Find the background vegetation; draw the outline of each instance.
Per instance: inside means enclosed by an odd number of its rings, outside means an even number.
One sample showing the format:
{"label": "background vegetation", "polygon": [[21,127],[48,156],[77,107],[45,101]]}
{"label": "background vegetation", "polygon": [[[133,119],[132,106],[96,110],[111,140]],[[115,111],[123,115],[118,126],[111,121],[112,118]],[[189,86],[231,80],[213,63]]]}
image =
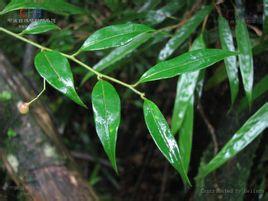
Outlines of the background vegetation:
{"label": "background vegetation", "polygon": [[[0,6],[2,12],[0,17],[1,27],[0,33],[1,49],[15,66],[28,78],[38,94],[42,89],[43,80],[40,75],[48,82],[45,93],[38,100],[44,101],[53,115],[62,140],[78,163],[79,168],[90,185],[95,189],[101,200],[201,200],[268,200],[267,165],[267,137],[268,115],[267,94],[268,84],[267,65],[268,1],[225,1],[143,0],[130,1],[126,0],[80,1],[72,0],[68,4],[61,0],[35,3],[29,11],[27,5],[30,1],[21,1],[23,6],[16,6],[17,1],[1,1]],[[60,88],[49,76],[54,72],[41,72],[46,66],[46,56],[65,63],[64,57],[42,52],[28,41],[22,42],[23,37],[43,46],[67,54],[70,63],[75,85],[74,89],[79,95],[67,94],[63,95],[56,90]],[[105,104],[119,120],[115,121],[109,135],[117,135],[116,146],[116,164],[111,141],[105,143],[105,126],[96,122],[96,111],[102,112]],[[116,33],[102,28],[114,25],[120,35],[132,29],[133,24],[140,25],[134,34],[110,39],[106,43],[93,46],[83,43],[95,34],[102,40]],[[22,200],[21,192],[8,186],[15,186],[3,168],[0,175],[3,194],[7,195],[9,200]],[[40,23],[36,27],[24,29],[31,23],[25,19],[31,18],[48,19],[54,23],[42,28]],[[105,103],[99,103],[100,87],[104,87],[109,97]],[[154,78],[152,74],[174,66],[179,66],[174,70]],[[177,157],[176,149],[168,143],[174,141],[180,149],[181,157]],[[93,67],[97,72],[88,71],[83,64]],[[165,137],[169,139],[161,144],[160,140]],[[0,102],[6,94],[0,93]],[[109,81],[112,86],[100,80]],[[137,84],[124,86],[124,83]],[[185,70],[179,67],[186,65]],[[167,121],[170,128],[165,127]],[[83,63],[77,62],[76,57]],[[15,8],[10,9],[13,3]]]}

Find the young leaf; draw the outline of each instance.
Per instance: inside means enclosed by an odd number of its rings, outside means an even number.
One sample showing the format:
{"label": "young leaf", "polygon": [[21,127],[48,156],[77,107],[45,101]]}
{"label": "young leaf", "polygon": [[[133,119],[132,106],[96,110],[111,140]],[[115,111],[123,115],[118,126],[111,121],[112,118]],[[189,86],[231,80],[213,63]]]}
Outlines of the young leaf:
{"label": "young leaf", "polygon": [[[143,33],[133,38],[133,40],[132,41],[125,45],[117,48],[114,50],[109,54],[98,62],[97,64],[92,67],[99,72],[103,71],[104,70],[110,66],[118,61],[119,61],[124,58],[135,50],[140,46],[150,39],[152,37],[152,33]],[[82,84],[84,84],[93,74],[90,72],[88,72],[83,79],[81,83]]]}
{"label": "young leaf", "polygon": [[145,121],[148,129],[154,141],[162,153],[176,170],[179,172],[185,184],[191,185],[189,180],[186,172],[184,168],[182,159],[180,151],[176,141],[172,134],[164,117],[161,112],[155,104],[151,101],[146,99],[144,102],[143,108]]}
{"label": "young leaf", "polygon": [[92,95],[92,105],[94,113],[94,117],[96,128],[97,134],[100,139],[106,153],[115,171],[117,172],[116,159],[116,147],[117,133],[120,122],[120,98],[115,89],[111,84],[105,81],[98,81],[93,90]]}
{"label": "young leaf", "polygon": [[144,73],[138,82],[138,83],[142,83],[157,80],[169,78],[174,77],[178,75],[183,73],[190,72],[203,69],[214,64],[215,63],[225,58],[226,57],[236,55],[236,54],[237,53],[219,49],[201,49],[199,50],[191,51],[169,60],[161,62],[151,68]]}
{"label": "young leaf", "polygon": [[[184,118],[185,113],[190,103],[191,98],[194,94],[194,90],[199,76],[199,71],[194,71],[196,72],[191,72],[182,74],[178,80],[177,84],[177,88],[175,101],[171,122],[171,129],[174,136],[177,133],[181,126]],[[205,43],[203,39],[203,35],[201,34],[194,42],[190,50],[191,51],[199,49],[204,49],[205,47]]]}
{"label": "young leaf", "polygon": [[79,14],[83,13],[83,10],[71,4],[70,4],[63,0],[44,0],[40,1],[32,0],[11,0],[11,1],[0,13],[0,15],[3,14],[13,11],[23,9],[42,9],[50,11],[54,13],[66,15],[64,14]]}
{"label": "young leaf", "polygon": [[[236,56],[232,56],[225,58],[224,61],[226,67],[226,71],[228,76],[231,92],[231,101],[232,105],[234,103],[238,93],[239,89],[239,81],[238,76],[237,61]],[[228,21],[223,17],[221,16],[219,16],[218,20],[219,32],[220,40],[222,49],[231,51],[235,51],[235,49],[232,34]]]}
{"label": "young leaf", "polygon": [[163,61],[173,54],[174,51],[188,38],[189,38],[192,33],[196,30],[199,25],[207,15],[211,12],[212,8],[212,6],[204,6],[191,18],[181,27],[179,28],[173,37],[169,40],[165,46],[160,52],[158,58]]}
{"label": "young leaf", "polygon": [[72,72],[70,68],[70,65],[67,59],[59,53],[55,51],[41,51],[36,55],[34,63],[37,71],[49,84],[62,93],[78,104],[84,107],[86,107],[79,97],[74,87],[74,83],[73,76]]}
{"label": "young leaf", "polygon": [[57,29],[61,29],[58,26],[51,22],[43,21],[35,21],[31,23],[30,23],[25,30],[22,31],[21,34],[38,34],[46,32]]}
{"label": "young leaf", "polygon": [[266,103],[252,116],[248,119],[244,125],[239,129],[221,150],[209,163],[202,168],[201,177],[204,177],[218,168],[241,151],[257,137],[262,133],[262,131],[268,127],[268,103]]}
{"label": "young leaf", "polygon": [[239,65],[245,92],[248,100],[248,104],[251,105],[253,81],[253,64],[252,49],[248,31],[247,26],[245,20],[241,17],[236,19],[236,37],[239,53],[238,57],[239,59]]}
{"label": "young leaf", "polygon": [[183,122],[180,129],[179,138],[179,145],[182,157],[183,160],[182,160],[186,173],[188,172],[189,168],[190,160],[191,156],[192,144],[193,126],[194,114],[194,96],[192,96],[187,108]]}
{"label": "young leaf", "polygon": [[91,35],[87,39],[82,46],[79,51],[85,51],[100,50],[102,49],[115,47],[122,46],[128,43],[133,40],[136,36],[142,33],[149,32],[153,31],[153,29],[145,25],[139,24],[132,24],[128,23],[130,24],[113,25],[106,27],[103,28],[97,31]]}

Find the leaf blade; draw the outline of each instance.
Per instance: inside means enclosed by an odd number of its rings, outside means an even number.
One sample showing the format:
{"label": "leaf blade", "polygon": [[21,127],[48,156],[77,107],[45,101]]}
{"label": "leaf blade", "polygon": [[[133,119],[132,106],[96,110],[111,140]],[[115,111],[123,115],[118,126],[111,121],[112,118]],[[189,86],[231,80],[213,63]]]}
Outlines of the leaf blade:
{"label": "leaf blade", "polygon": [[193,129],[194,111],[194,97],[192,96],[189,104],[185,113],[185,117],[182,123],[182,125],[180,129],[179,141],[179,145],[181,152],[183,164],[186,172],[187,173],[189,169],[190,160],[191,156],[192,145]]}
{"label": "leaf blade", "polygon": [[[182,124],[184,117],[186,111],[190,102],[191,97],[194,95],[194,90],[196,86],[199,75],[199,71],[194,71],[196,72],[191,72],[182,74],[178,80],[177,84],[177,88],[174,106],[171,121],[171,129],[174,136],[179,130]],[[205,43],[203,39],[203,35],[201,34],[194,42],[190,50],[191,51],[205,48]]]}
{"label": "leaf blade", "polygon": [[35,21],[31,23],[30,23],[25,30],[22,31],[21,34],[38,34],[47,32],[52,30],[61,29],[58,26],[51,22],[43,21]]}
{"label": "leaf blade", "polygon": [[248,104],[251,105],[252,99],[253,76],[253,64],[252,49],[248,31],[247,26],[245,20],[241,17],[237,17],[236,22],[236,27],[235,31],[236,31],[237,44],[239,52],[238,59],[239,57],[239,66],[242,77],[242,80],[245,92],[248,100]]}
{"label": "leaf blade", "polygon": [[157,80],[169,78],[176,76],[183,73],[197,71],[195,70],[200,70],[212,65],[217,62],[225,58],[226,57],[236,55],[236,54],[237,53],[224,50],[216,49],[201,49],[199,50],[191,51],[183,54],[170,60],[164,61],[157,64],[145,72],[142,76],[138,82],[138,83],[142,83]]}
{"label": "leaf blade", "polygon": [[118,47],[126,44],[133,40],[134,37],[140,34],[153,31],[153,29],[145,25],[139,24],[121,24],[119,25],[113,25],[102,28],[103,29],[98,30],[91,35],[89,36],[80,49],[80,51],[89,51],[98,50],[115,47]]}
{"label": "leaf blade", "polygon": [[243,149],[262,133],[262,131],[268,127],[268,103],[265,103],[257,112],[248,119],[245,123],[233,136],[225,145],[220,151],[208,164],[203,167],[201,173],[201,177],[204,177],[210,173],[218,168],[226,162],[233,157]]}
{"label": "leaf blade", "polygon": [[[238,76],[237,61],[236,56],[231,56],[224,59],[225,66],[229,81],[229,83],[231,91],[231,102],[233,106],[239,90],[239,81]],[[232,33],[228,22],[224,17],[220,16],[219,15],[218,21],[220,40],[222,49],[228,50],[231,51],[235,51],[234,43]]]}
{"label": "leaf blade", "polygon": [[79,97],[75,89],[74,84],[73,75],[68,60],[58,52],[54,51],[40,51],[36,56],[34,61],[35,67],[39,74],[53,87],[78,104],[84,107],[86,107],[85,105]]}
{"label": "leaf blade", "polygon": [[155,104],[151,101],[147,99],[144,102],[143,108],[144,114],[145,122],[150,133],[154,141],[159,149],[166,158],[171,164],[180,174],[185,184],[191,185],[183,166],[181,155],[179,148],[176,141],[171,132],[166,121],[161,112]]}
{"label": "leaf blade", "polygon": [[21,9],[42,9],[50,11],[54,13],[65,15],[68,14],[79,14],[83,13],[83,10],[73,5],[68,3],[63,0],[52,0],[40,1],[36,2],[35,0],[12,0],[0,13],[0,15],[13,11]]}
{"label": "leaf blade", "polygon": [[107,155],[115,171],[118,172],[116,162],[116,148],[117,134],[120,122],[120,98],[115,89],[110,83],[101,80],[97,82],[93,89],[92,94],[92,106],[94,114],[94,119],[97,133]]}

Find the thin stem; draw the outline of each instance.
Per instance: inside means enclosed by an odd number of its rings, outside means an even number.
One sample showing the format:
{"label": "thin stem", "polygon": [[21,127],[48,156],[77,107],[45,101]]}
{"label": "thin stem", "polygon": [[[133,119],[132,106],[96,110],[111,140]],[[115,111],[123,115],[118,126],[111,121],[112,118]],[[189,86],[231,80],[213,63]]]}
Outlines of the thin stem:
{"label": "thin stem", "polygon": [[42,50],[50,50],[50,49],[36,43],[23,37],[18,34],[12,32],[8,30],[3,28],[4,27],[0,27],[0,31],[2,31],[9,35],[10,35],[25,42],[30,44]]}
{"label": "thin stem", "polygon": [[[131,85],[121,81],[117,79],[101,73],[97,71],[91,67],[86,64],[75,58],[75,55],[77,55],[79,51],[78,52],[72,55],[67,54],[60,52],[59,53],[63,56],[69,59],[85,68],[90,71],[96,75],[100,78],[104,78],[105,79],[123,86],[131,90],[135,93],[139,95],[142,99],[145,99],[145,94],[142,92],[136,89],[135,88],[135,87]],[[42,50],[53,51],[53,50],[43,46],[39,44],[21,36],[18,34],[12,32],[2,27],[0,27],[0,31],[2,31],[7,34],[12,36],[20,40],[30,44]],[[35,99],[34,100],[30,102],[30,103],[34,101]],[[38,94],[38,96],[37,99],[39,96]]]}
{"label": "thin stem", "polygon": [[131,85],[114,78],[111,77],[101,73],[95,70],[89,66],[75,58],[75,57],[68,55],[65,54],[63,55],[73,61],[82,66],[96,75],[100,78],[112,81],[113,82],[119,84],[128,88],[137,94],[142,98],[144,98],[145,94],[144,93],[139,91],[134,87]]}
{"label": "thin stem", "polygon": [[207,15],[204,20],[202,26],[202,34],[205,30],[205,29],[208,19],[209,16]]}
{"label": "thin stem", "polygon": [[76,56],[81,53],[81,50],[80,49],[73,54],[71,56],[75,57]]}
{"label": "thin stem", "polygon": [[33,99],[29,102],[26,103],[28,106],[32,104],[34,102],[45,92],[46,88],[46,81],[47,80],[43,79],[43,88],[41,92]]}

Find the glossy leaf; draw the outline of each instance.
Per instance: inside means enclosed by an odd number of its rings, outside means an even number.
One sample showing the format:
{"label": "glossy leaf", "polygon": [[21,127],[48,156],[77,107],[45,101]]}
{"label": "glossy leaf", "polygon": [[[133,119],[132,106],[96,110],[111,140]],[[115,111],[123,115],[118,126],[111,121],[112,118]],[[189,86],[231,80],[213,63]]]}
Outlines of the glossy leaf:
{"label": "glossy leaf", "polygon": [[179,130],[181,126],[185,116],[186,111],[190,102],[191,98],[193,95],[199,74],[198,70],[194,72],[182,74],[178,81],[175,101],[171,122],[171,129],[174,136]]}
{"label": "glossy leaf", "polygon": [[54,51],[42,51],[37,54],[34,62],[36,69],[41,76],[52,86],[56,89],[61,92],[75,102],[80,105],[86,107],[79,97],[75,89],[74,84],[73,75],[68,60],[58,52]]}
{"label": "glossy leaf", "polygon": [[157,10],[153,10],[148,12],[146,18],[146,22],[152,25],[154,25],[158,24],[162,22],[167,18],[172,16],[175,12],[182,8],[185,4],[185,1],[179,0],[173,0],[168,3],[168,4]]}
{"label": "glossy leaf", "polygon": [[[171,122],[171,129],[174,136],[177,133],[181,126],[185,115],[185,113],[190,103],[191,98],[194,94],[194,90],[199,76],[199,71],[193,71],[195,72],[191,72],[182,74],[178,80],[177,84],[177,88],[174,107]],[[199,49],[203,49],[205,48],[205,44],[203,39],[203,35],[201,34],[194,42],[190,50],[191,51]]]}
{"label": "glossy leaf", "polygon": [[219,49],[200,49],[202,50],[197,50],[188,52],[181,55],[170,60],[165,61],[161,62],[156,65],[152,67],[144,73],[138,82],[138,83],[142,83],[157,80],[169,78],[174,77],[180,74],[188,72],[192,72],[198,70],[200,70],[212,65],[217,62],[225,58],[226,57],[236,55],[236,54],[237,53]]}
{"label": "glossy leaf", "polygon": [[[238,93],[239,89],[239,82],[237,64],[237,60],[236,56],[232,56],[225,58],[224,61],[226,67],[226,71],[228,76],[231,92],[231,101],[232,105],[234,103]],[[234,43],[232,34],[228,21],[224,18],[225,17],[219,16],[218,20],[219,32],[220,40],[222,49],[231,51],[235,51]]]}
{"label": "glossy leaf", "polygon": [[93,90],[92,95],[92,105],[94,113],[94,117],[96,128],[97,134],[100,139],[106,153],[112,165],[117,173],[116,158],[116,144],[118,128],[120,123],[120,98],[115,89],[111,84],[105,81],[98,81]]}
{"label": "glossy leaf", "polygon": [[169,40],[165,46],[160,52],[158,58],[160,60],[165,60],[170,56],[171,56],[176,49],[191,36],[192,33],[196,30],[199,25],[207,15],[211,12],[212,8],[211,6],[204,6],[191,18],[188,20],[187,20],[185,24],[177,30],[173,37]]}
{"label": "glossy leaf", "polygon": [[87,51],[98,50],[115,47],[122,46],[128,43],[133,40],[136,36],[142,33],[149,32],[153,31],[153,29],[145,25],[139,24],[132,24],[127,24],[113,25],[106,27],[105,27],[97,31],[88,37],[88,38],[84,43],[81,48],[80,51]]}
{"label": "glossy leaf", "polygon": [[[254,101],[261,96],[267,92],[268,92],[268,75],[265,76],[254,86],[252,94],[252,101]],[[240,102],[239,105],[238,110],[239,114],[241,112],[245,109],[246,109],[247,104],[247,100],[245,96]]]}
{"label": "glossy leaf", "polygon": [[233,136],[226,144],[221,150],[208,164],[203,167],[202,166],[201,177],[204,177],[215,170],[221,166],[237,154],[242,150],[256,138],[268,127],[268,103],[266,103],[252,116],[248,119],[245,123]]}
{"label": "glossy leaf", "polygon": [[252,95],[253,79],[253,66],[252,49],[248,31],[247,26],[245,20],[241,18],[237,18],[236,23],[236,36],[237,44],[239,52],[238,59],[239,57],[239,65],[243,83],[244,89],[246,93],[249,105],[251,104]]}
{"label": "glossy leaf", "polygon": [[189,101],[189,103],[187,109],[185,113],[185,117],[183,121],[182,125],[180,129],[179,138],[179,145],[183,161],[184,168],[186,172],[187,173],[189,169],[190,160],[191,156],[192,144],[193,128],[194,112],[194,97],[193,95]]}
{"label": "glossy leaf", "polygon": [[30,23],[25,30],[20,33],[23,34],[38,34],[46,32],[53,30],[60,29],[58,26],[51,22],[43,21],[35,21],[31,23]]}
{"label": "glossy leaf", "polygon": [[[98,62],[97,64],[92,67],[99,72],[100,72],[106,69],[117,62],[121,60],[134,51],[140,46],[150,39],[152,37],[152,33],[143,33],[133,38],[133,40],[132,41],[125,45],[117,48],[114,50],[109,54]],[[93,74],[90,72],[88,72],[83,79],[81,83],[82,84],[84,84]]]}
{"label": "glossy leaf", "polygon": [[172,134],[166,121],[160,110],[158,108],[153,102],[149,100],[145,100],[144,103],[143,108],[145,121],[148,129],[154,141],[159,149],[162,153],[176,170],[179,172],[183,180],[186,184],[190,185],[190,182],[187,176],[187,174],[184,168],[182,159],[180,151],[176,141]]}
{"label": "glossy leaf", "polygon": [[63,0],[44,0],[40,1],[32,0],[11,0],[11,1],[0,13],[0,15],[3,14],[13,11],[23,9],[42,9],[50,11],[54,13],[61,14],[79,14],[83,13],[83,10]]}

